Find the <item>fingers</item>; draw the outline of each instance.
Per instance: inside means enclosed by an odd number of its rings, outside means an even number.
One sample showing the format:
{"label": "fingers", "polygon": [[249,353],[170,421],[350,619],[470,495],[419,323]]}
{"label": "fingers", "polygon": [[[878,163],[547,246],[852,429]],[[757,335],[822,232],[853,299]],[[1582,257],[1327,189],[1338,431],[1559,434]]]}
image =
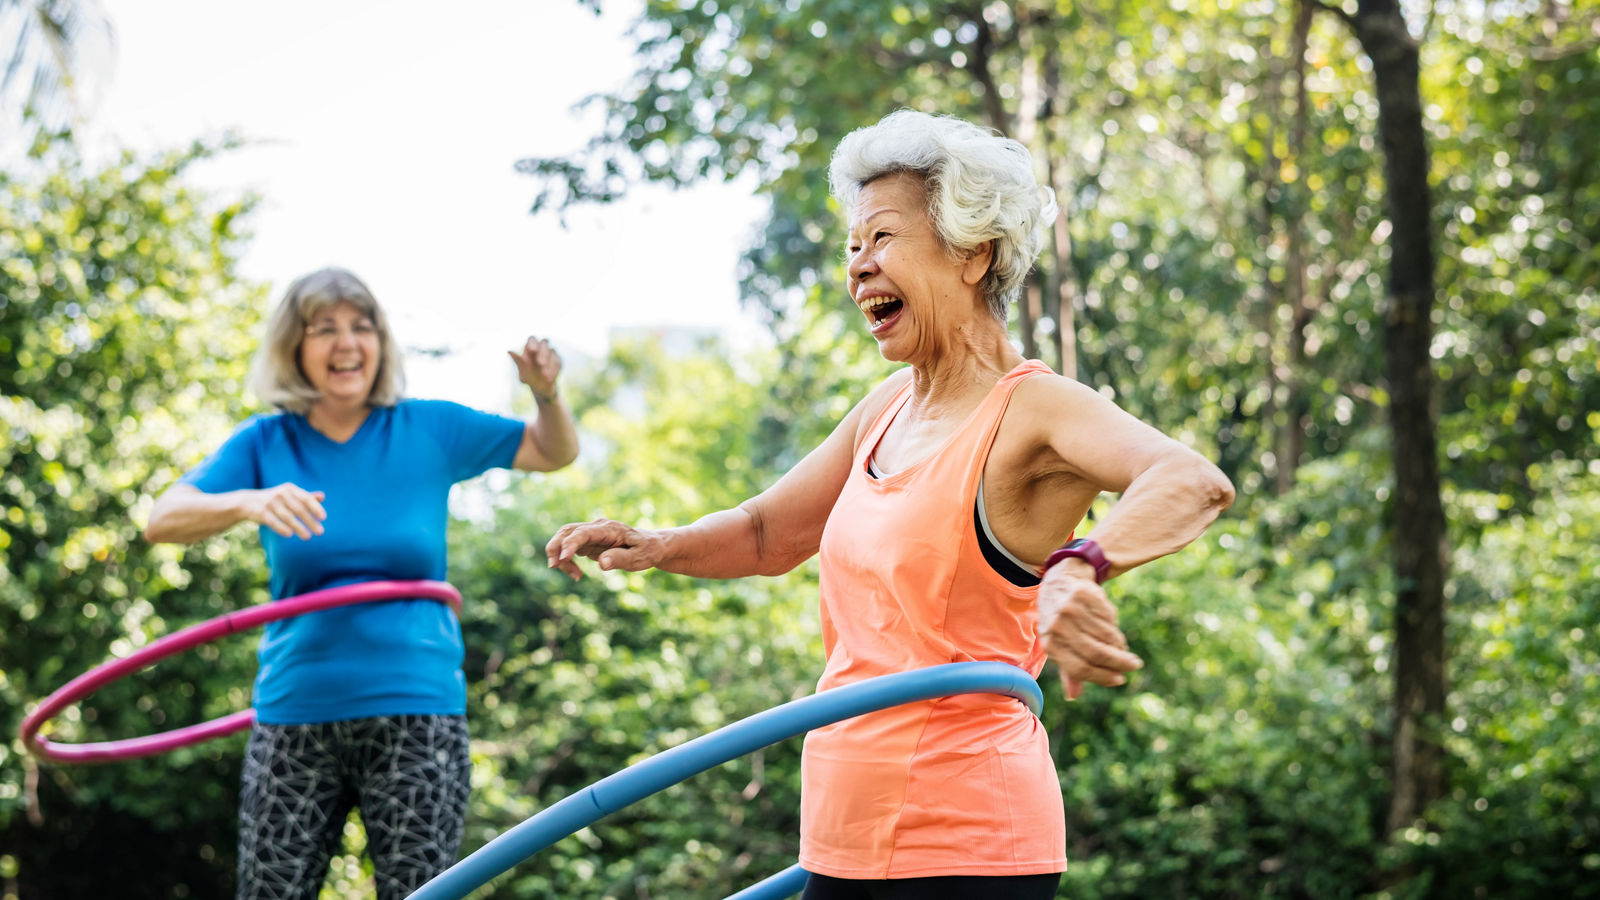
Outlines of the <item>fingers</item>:
{"label": "fingers", "polygon": [[637,531],[615,520],[597,519],[586,523],[574,523],[562,526],[546,544],[547,565],[559,569],[575,579],[581,578],[582,573],[575,561],[577,555],[597,560],[602,570],[621,568],[634,571],[649,567],[634,547]]}
{"label": "fingers", "polygon": [[1075,682],[1086,682],[1108,687],[1116,687],[1127,683],[1126,672],[1134,671],[1142,665],[1132,665],[1123,660],[1109,660],[1101,654],[1108,648],[1101,648],[1085,650],[1079,647],[1061,647],[1050,654],[1065,675]]}
{"label": "fingers", "polygon": [[570,524],[561,527],[547,543],[545,549],[548,567],[556,568],[565,573],[575,581],[581,579],[583,574],[573,558],[574,550],[568,550],[565,546],[566,538],[576,526]]}
{"label": "fingers", "polygon": [[[270,511],[264,511],[260,522],[282,537],[291,537],[297,534],[292,525],[288,523],[276,514]],[[309,539],[309,534],[305,534],[302,539]]]}
{"label": "fingers", "polygon": [[296,537],[305,540],[324,533],[322,523],[327,517],[321,502],[326,497],[323,492],[309,492],[291,483],[286,483],[265,491],[257,521],[284,537]]}
{"label": "fingers", "polygon": [[1079,699],[1082,695],[1084,688],[1083,683],[1074,679],[1063,670],[1058,670],[1060,679],[1062,683],[1064,695],[1069,701]]}
{"label": "fingers", "polygon": [[561,359],[557,350],[551,345],[547,339],[540,339],[532,356],[539,367],[547,376],[552,378],[561,369]]}
{"label": "fingers", "polygon": [[564,561],[552,561],[549,565],[565,573],[575,581],[579,580],[583,577],[583,573],[576,563],[570,560]]}
{"label": "fingers", "polygon": [[642,571],[653,567],[653,562],[647,553],[639,548],[614,548],[600,553],[594,557],[602,570]]}
{"label": "fingers", "polygon": [[1130,651],[1127,637],[1116,624],[1117,612],[1100,587],[1091,581],[1068,579],[1041,588],[1039,600],[1040,613],[1038,631],[1046,655],[1057,663],[1067,699],[1077,699],[1088,682],[1110,687],[1126,684],[1126,673],[1142,668],[1144,661]]}
{"label": "fingers", "polygon": [[1115,638],[1108,638],[1075,629],[1066,624],[1059,624],[1042,636],[1045,653],[1065,667],[1074,677],[1109,686],[1124,684],[1123,673],[1135,671],[1143,667],[1143,660],[1125,648],[1126,639],[1118,632]]}
{"label": "fingers", "polygon": [[529,336],[520,350],[507,351],[518,368],[519,380],[542,393],[548,393],[554,386],[562,367],[560,355],[547,339]]}
{"label": "fingers", "polygon": [[523,366],[543,371],[553,367],[559,371],[561,360],[559,353],[547,339],[530,336],[520,350],[507,351],[509,355],[519,363],[519,368]]}

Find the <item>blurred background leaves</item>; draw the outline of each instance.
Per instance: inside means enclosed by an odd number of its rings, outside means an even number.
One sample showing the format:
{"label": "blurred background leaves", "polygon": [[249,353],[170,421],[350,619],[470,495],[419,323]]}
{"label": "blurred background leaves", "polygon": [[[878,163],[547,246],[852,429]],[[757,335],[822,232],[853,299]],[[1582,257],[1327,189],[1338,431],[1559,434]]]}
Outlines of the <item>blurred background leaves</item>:
{"label": "blurred background leaves", "polygon": [[[888,369],[859,327],[841,286],[841,222],[825,191],[826,158],[841,135],[901,105],[966,115],[1034,146],[1065,213],[1016,321],[1018,343],[1219,462],[1239,487],[1239,503],[1196,545],[1113,583],[1132,642],[1149,664],[1127,687],[1065,704],[1046,671],[1046,718],[1067,802],[1070,860],[1061,897],[1527,897],[1600,895],[1600,787],[1595,762],[1600,616],[1600,187],[1600,8],[1590,2],[1404,4],[1419,49],[1437,261],[1432,357],[1448,539],[1446,715],[1427,726],[1446,748],[1447,789],[1414,826],[1388,833],[1394,647],[1394,485],[1381,331],[1390,245],[1371,64],[1339,13],[1289,2],[717,3],[648,2],[636,28],[639,72],[626,90],[594,100],[607,114],[594,142],[569,157],[523,160],[538,209],[609,199],[644,180],[681,183],[755,173],[772,210],[740,273],[747,303],[767,314],[773,348],[737,354],[712,338],[692,347],[622,341],[603,362],[566,380],[585,435],[584,459],[565,473],[467,485],[452,532],[452,579],[463,591],[475,767],[467,851],[572,791],[662,749],[812,690],[821,667],[814,562],[782,578],[721,583],[654,574],[597,574],[574,584],[543,565],[543,543],[559,524],[603,514],[646,524],[677,524],[751,496],[800,459]],[[192,548],[150,547],[137,537],[143,509],[253,408],[239,386],[268,297],[233,273],[255,198],[214,196],[187,185],[184,168],[228,146],[205,144],[91,169],[35,115],[33,156],[0,176],[0,721],[10,736],[30,705],[75,674],[175,629],[265,598],[261,553],[245,529]],[[240,738],[138,763],[85,769],[37,765],[14,740],[0,746],[0,895],[19,897],[229,895]],[[798,740],[719,767],[570,838],[481,891],[481,897],[721,897],[793,862],[798,807]],[[250,639],[225,640],[111,687],[54,724],[59,740],[103,740],[196,721],[244,706],[254,666]],[[325,896],[367,892],[356,821]]]}

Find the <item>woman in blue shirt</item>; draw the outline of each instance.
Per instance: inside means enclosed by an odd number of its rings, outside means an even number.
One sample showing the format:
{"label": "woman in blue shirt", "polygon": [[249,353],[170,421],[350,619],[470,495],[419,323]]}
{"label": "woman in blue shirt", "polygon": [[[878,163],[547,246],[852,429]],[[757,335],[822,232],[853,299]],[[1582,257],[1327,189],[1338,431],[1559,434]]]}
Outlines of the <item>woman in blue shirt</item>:
{"label": "woman in blue shirt", "polygon": [[[561,359],[547,341],[531,338],[510,356],[538,404],[537,418],[525,422],[442,401],[403,399],[402,358],[381,307],[361,280],[341,269],[324,269],[294,281],[273,314],[252,375],[252,390],[280,411],[245,421],[224,445],[159,497],[144,534],[151,542],[197,542],[245,521],[257,523],[268,562],[274,600],[364,580],[446,579],[447,497],[452,485],[495,467],[551,472],[572,462],[578,451],[575,424],[556,391]],[[360,603],[269,624],[260,643],[253,727],[242,776],[237,897],[315,899],[351,807],[360,806],[381,900],[404,897],[455,861],[465,813],[470,774],[460,625],[447,607],[429,599]]]}

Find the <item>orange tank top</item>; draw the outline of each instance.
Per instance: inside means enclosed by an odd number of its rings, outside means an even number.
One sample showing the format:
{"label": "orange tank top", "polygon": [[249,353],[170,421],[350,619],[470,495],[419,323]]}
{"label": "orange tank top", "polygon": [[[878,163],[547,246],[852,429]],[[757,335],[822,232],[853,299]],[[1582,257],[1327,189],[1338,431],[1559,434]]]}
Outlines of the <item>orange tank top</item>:
{"label": "orange tank top", "polygon": [[[996,695],[972,694],[900,706],[814,730],[804,740],[800,863],[808,871],[840,878],[873,879],[958,875],[1021,875],[1057,872],[1066,869],[1064,813],[1060,785],[1043,727],[1021,702]],[[1030,360],[1005,375],[940,450],[904,470],[873,479],[866,468],[883,434],[911,395],[909,384],[887,404],[854,454],[852,471],[827,521],[820,547],[821,622],[827,660],[819,691],[873,677],[954,662],[999,660],[1038,675],[1045,659],[1035,633],[1037,588],[1013,585],[990,566],[977,543],[973,511],[983,467],[1012,392],[1023,379],[1051,370]]]}

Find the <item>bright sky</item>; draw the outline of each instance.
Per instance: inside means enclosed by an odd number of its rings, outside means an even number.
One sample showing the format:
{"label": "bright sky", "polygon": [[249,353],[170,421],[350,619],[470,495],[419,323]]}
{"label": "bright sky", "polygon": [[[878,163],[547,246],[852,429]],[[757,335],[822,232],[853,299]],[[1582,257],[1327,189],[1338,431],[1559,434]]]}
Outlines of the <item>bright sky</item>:
{"label": "bright sky", "polygon": [[106,0],[116,33],[116,62],[88,128],[90,147],[167,148],[232,128],[256,143],[194,169],[194,181],[216,190],[255,190],[262,198],[242,274],[271,284],[274,304],[291,278],[326,265],[344,265],[365,280],[385,307],[402,344],[449,347],[446,359],[408,358],[409,394],[453,399],[488,409],[507,409],[514,375],[504,352],[530,334],[550,337],[567,356],[603,354],[612,326],[670,325],[722,328],[738,343],[759,339],[759,328],[738,308],[735,266],[764,209],[749,186],[704,185],[689,191],[642,190],[622,204],[571,211],[564,231],[553,214],[528,215],[536,182],[512,171],[518,158],[570,154],[600,128],[598,114],[571,109],[583,96],[622,87],[633,70],[627,30],[640,3],[608,1],[600,18],[570,0],[458,0],[449,4],[371,0],[285,0],[250,4],[208,0]]}

